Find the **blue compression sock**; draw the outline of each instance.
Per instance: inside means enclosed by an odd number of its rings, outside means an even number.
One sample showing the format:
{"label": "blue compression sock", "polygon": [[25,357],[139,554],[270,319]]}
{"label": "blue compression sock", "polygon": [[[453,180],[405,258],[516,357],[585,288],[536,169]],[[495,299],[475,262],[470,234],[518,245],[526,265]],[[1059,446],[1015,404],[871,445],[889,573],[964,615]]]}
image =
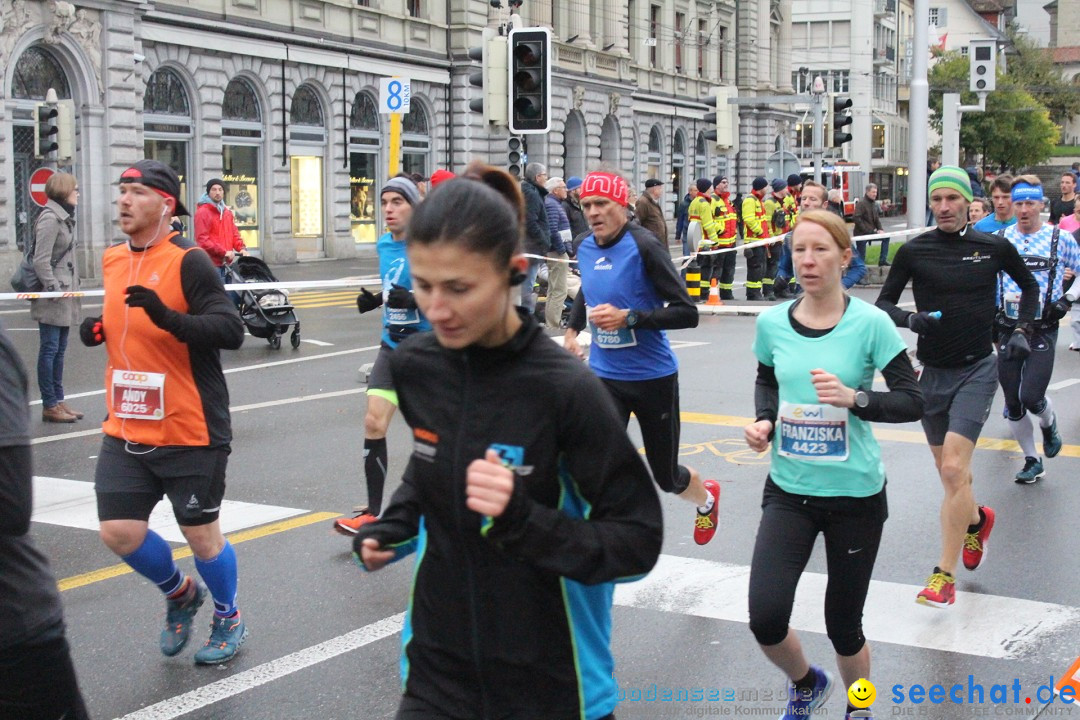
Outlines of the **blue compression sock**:
{"label": "blue compression sock", "polygon": [[237,560],[235,551],[227,539],[223,548],[217,557],[210,560],[195,559],[196,568],[208,587],[214,600],[216,616],[227,617],[234,615],[237,611],[236,599],[237,589]]}
{"label": "blue compression sock", "polygon": [[122,556],[123,560],[137,572],[153,582],[167,595],[174,593],[180,588],[186,578],[174,562],[171,547],[163,538],[152,530],[148,530],[140,547],[128,555]]}

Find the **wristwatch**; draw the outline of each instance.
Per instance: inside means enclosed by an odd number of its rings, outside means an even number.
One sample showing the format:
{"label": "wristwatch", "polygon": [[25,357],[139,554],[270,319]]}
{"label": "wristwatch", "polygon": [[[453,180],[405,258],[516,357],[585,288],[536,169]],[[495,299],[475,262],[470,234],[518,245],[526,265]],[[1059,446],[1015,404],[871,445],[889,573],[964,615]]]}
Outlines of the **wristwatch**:
{"label": "wristwatch", "polygon": [[854,406],[861,409],[867,408],[870,402],[870,397],[867,392],[861,389],[856,389],[854,397]]}
{"label": "wristwatch", "polygon": [[639,319],[636,311],[632,310],[628,310],[625,320],[627,328],[634,328],[637,324]]}

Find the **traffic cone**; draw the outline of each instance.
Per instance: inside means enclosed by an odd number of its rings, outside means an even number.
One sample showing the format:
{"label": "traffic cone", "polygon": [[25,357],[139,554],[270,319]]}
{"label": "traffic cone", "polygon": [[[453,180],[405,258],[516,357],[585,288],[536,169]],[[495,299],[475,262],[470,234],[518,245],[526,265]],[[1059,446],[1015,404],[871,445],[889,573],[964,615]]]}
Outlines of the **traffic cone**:
{"label": "traffic cone", "polygon": [[706,305],[715,306],[724,305],[723,301],[720,299],[718,286],[716,278],[712,278],[710,285],[709,296]]}

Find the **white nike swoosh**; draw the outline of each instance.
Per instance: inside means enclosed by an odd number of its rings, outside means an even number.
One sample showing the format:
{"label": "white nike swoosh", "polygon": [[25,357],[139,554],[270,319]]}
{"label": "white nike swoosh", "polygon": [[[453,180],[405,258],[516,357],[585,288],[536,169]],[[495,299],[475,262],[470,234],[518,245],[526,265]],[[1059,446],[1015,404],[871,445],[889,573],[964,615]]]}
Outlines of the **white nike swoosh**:
{"label": "white nike swoosh", "polygon": [[854,554],[859,552],[864,548],[859,548],[854,550],[851,549],[847,550],[848,554]]}

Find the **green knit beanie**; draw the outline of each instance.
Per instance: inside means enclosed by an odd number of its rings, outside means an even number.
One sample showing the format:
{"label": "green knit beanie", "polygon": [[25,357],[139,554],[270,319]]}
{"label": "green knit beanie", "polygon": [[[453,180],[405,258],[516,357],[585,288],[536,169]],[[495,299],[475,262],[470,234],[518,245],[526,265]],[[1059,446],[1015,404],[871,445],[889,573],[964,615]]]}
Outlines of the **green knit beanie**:
{"label": "green knit beanie", "polygon": [[946,188],[956,190],[969,202],[973,200],[973,195],[968,174],[962,168],[955,166],[942,166],[930,176],[927,193],[928,197],[935,189]]}

